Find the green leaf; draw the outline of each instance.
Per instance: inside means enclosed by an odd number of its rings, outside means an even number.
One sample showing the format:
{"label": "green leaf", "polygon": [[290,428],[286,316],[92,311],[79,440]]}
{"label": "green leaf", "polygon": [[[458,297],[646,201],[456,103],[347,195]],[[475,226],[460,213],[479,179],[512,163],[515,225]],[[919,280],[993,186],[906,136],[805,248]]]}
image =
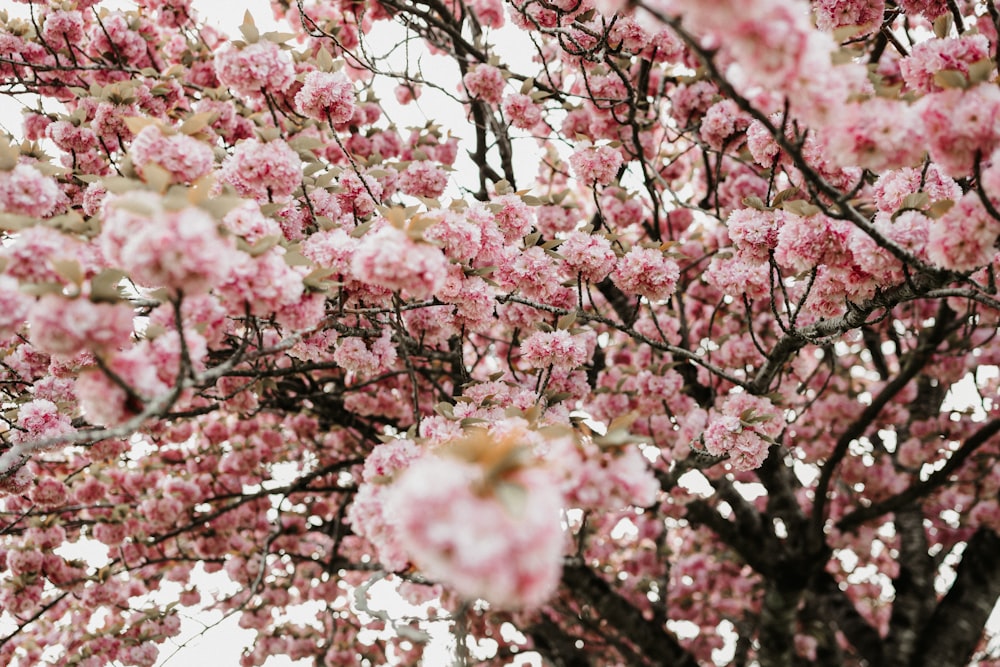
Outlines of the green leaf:
{"label": "green leaf", "polygon": [[350,236],[354,238],[360,238],[366,234],[368,230],[372,227],[376,219],[375,218],[358,225],[351,231]]}
{"label": "green leaf", "polygon": [[44,282],[42,283],[21,283],[19,290],[24,294],[31,296],[43,296],[49,294],[61,294],[63,289],[62,283],[54,282]]}
{"label": "green leaf", "polygon": [[984,58],[974,63],[969,66],[969,81],[973,85],[989,81],[992,77],[995,68],[995,64],[993,60],[989,58]]}
{"label": "green leaf", "polygon": [[166,191],[172,180],[171,173],[156,163],[147,163],[142,169],[142,173],[143,179],[155,192],[162,193]]}
{"label": "green leaf", "polygon": [[335,269],[319,267],[313,270],[303,278],[303,283],[305,287],[314,292],[326,292],[342,283],[326,279],[337,273]]}
{"label": "green leaf", "polygon": [[0,213],[0,229],[7,231],[16,231],[34,226],[36,222],[35,218],[25,215],[6,213]]}
{"label": "green leaf", "polygon": [[805,200],[800,200],[785,201],[780,208],[801,217],[810,217],[821,212],[821,209]]}
{"label": "green leaf", "polygon": [[454,406],[450,403],[442,401],[435,405],[434,408],[435,413],[448,419],[455,419],[454,410]]}
{"label": "green leaf", "polygon": [[19,160],[20,154],[19,150],[15,147],[11,145],[7,139],[0,137],[0,171],[12,171],[17,165]]}
{"label": "green leaf", "polygon": [[117,269],[105,269],[91,280],[90,300],[97,303],[103,302],[112,303],[117,303],[122,301],[122,296],[118,288],[121,281],[125,278],[126,274],[122,271]]}
{"label": "green leaf", "polygon": [[522,485],[509,482],[502,481],[497,483],[493,487],[494,495],[504,507],[508,514],[514,517],[519,517],[523,516],[528,506],[528,495],[526,490]]}
{"label": "green leaf", "polygon": [[954,24],[952,15],[948,12],[940,16],[934,21],[933,26],[934,34],[940,39],[945,39],[949,35]]}
{"label": "green leaf", "polygon": [[182,133],[186,135],[192,135],[196,134],[213,122],[218,117],[218,113],[214,112],[201,112],[193,114],[187,118],[178,129]]}
{"label": "green leaf", "polygon": [[949,211],[956,203],[950,199],[945,199],[933,203],[926,211],[927,216],[933,219],[939,218]]}
{"label": "green leaf", "polygon": [[328,72],[332,69],[334,61],[333,57],[327,49],[325,47],[321,48],[316,57],[315,62],[318,68],[324,72]]}
{"label": "green leaf", "polygon": [[906,196],[902,201],[898,211],[913,210],[922,210],[928,207],[930,203],[930,198],[928,194],[924,192],[917,192]]}
{"label": "green leaf", "polygon": [[66,259],[53,259],[50,263],[58,275],[79,286],[83,282],[84,274],[81,265],[76,260]]}
{"label": "green leaf", "polygon": [[965,89],[969,87],[969,81],[961,71],[955,70],[940,70],[934,74],[933,79],[935,84],[943,88],[952,88]]}
{"label": "green leaf", "polygon": [[240,27],[240,31],[247,43],[252,44],[259,41],[260,33],[256,26],[249,10],[246,10],[244,17],[244,22]]}

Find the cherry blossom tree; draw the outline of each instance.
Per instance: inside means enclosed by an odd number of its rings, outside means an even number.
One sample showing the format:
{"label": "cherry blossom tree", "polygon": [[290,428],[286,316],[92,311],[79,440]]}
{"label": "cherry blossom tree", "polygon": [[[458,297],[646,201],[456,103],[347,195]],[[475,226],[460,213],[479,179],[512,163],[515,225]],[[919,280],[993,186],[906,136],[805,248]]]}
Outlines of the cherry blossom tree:
{"label": "cherry blossom tree", "polygon": [[[283,31],[263,32],[248,14],[236,40],[201,21],[192,0],[140,0],[125,9],[95,0],[20,0],[16,16],[0,12],[0,94],[24,110],[22,128],[0,139],[0,392],[0,665],[154,665],[174,649],[184,614],[216,609],[256,633],[240,664],[259,665],[275,654],[327,665],[419,664],[434,625],[447,627],[458,664],[645,665],[1000,665],[1000,642],[986,623],[1000,595],[1000,302],[995,271],[1000,225],[1000,95],[996,65],[1000,12],[992,1],[964,0],[273,0]],[[200,583],[213,576],[233,581],[236,593],[211,595]],[[376,585],[407,601],[396,609],[376,605]]]}

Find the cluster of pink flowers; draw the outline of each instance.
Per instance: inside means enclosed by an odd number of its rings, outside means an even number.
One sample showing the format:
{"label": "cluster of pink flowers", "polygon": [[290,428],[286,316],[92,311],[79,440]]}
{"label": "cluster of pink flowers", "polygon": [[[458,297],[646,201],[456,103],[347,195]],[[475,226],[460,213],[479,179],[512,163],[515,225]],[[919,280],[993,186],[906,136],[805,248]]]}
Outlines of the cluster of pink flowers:
{"label": "cluster of pink flowers", "polygon": [[909,14],[921,14],[925,17],[932,20],[948,12],[947,0],[900,0],[899,5]]}
{"label": "cluster of pink flowers", "polygon": [[521,343],[521,358],[529,367],[539,369],[551,367],[566,369],[576,368],[586,363],[590,356],[586,339],[578,335],[573,335],[564,329],[551,332],[538,331],[532,334]]}
{"label": "cluster of pink flowers", "polygon": [[750,122],[750,117],[739,109],[734,101],[726,99],[712,105],[706,112],[701,122],[699,131],[702,139],[712,149],[720,151],[724,149],[729,141],[735,137],[739,137],[747,128]]}
{"label": "cluster of pink flowers", "polygon": [[547,454],[550,459],[557,462],[564,475],[562,484],[567,506],[586,510],[613,511],[629,506],[646,507],[653,505],[656,501],[660,486],[638,446],[631,445],[601,448],[590,438],[563,437],[552,440]]}
{"label": "cluster of pink flowers", "polygon": [[913,136],[921,131],[921,122],[916,108],[904,101],[877,97],[863,102],[844,106],[835,124],[830,127],[828,141],[828,151],[841,166],[858,166],[877,171],[911,166],[920,162],[924,153],[922,145],[918,142],[913,141]]}
{"label": "cluster of pink flowers", "polygon": [[421,299],[428,298],[439,290],[447,275],[448,263],[440,249],[429,244],[413,242],[405,232],[386,224],[380,229],[365,235],[354,254],[351,264],[353,275],[362,282],[390,290],[402,290],[413,298]]}
{"label": "cluster of pink flowers", "polygon": [[117,198],[107,204],[103,230],[99,239],[102,252],[108,261],[124,270],[139,284],[150,287],[164,287],[187,294],[203,292],[222,282],[239,259],[232,237],[223,237],[219,232],[217,222],[206,212],[194,206],[175,210],[164,207],[162,200],[149,193],[135,193]]}
{"label": "cluster of pink flowers", "polygon": [[767,455],[769,446],[782,430],[784,422],[779,411],[767,398],[741,393],[732,393],[724,400],[719,408],[720,414],[711,419],[703,436],[706,451],[713,456],[728,455],[734,468],[738,470],[750,470],[760,467]]}
{"label": "cluster of pink flowers", "polygon": [[502,72],[497,68],[491,65],[479,64],[463,76],[463,83],[472,97],[494,105],[500,104],[503,98],[505,82]]}
{"label": "cluster of pink flowers", "polygon": [[931,261],[945,268],[960,271],[970,271],[989,263],[996,253],[994,246],[1000,232],[1000,223],[988,213],[976,193],[967,193],[948,212],[930,226],[927,242],[927,253]]}
{"label": "cluster of pink flowers", "polygon": [[462,262],[470,260],[478,255],[482,247],[482,228],[466,216],[453,211],[448,211],[441,214],[438,221],[423,232],[425,239],[441,246],[449,257]]}
{"label": "cluster of pink flowers", "polygon": [[258,203],[281,202],[287,201],[295,190],[300,187],[302,178],[302,164],[298,154],[281,139],[263,143],[255,139],[251,139],[238,144],[231,155],[224,163],[218,174],[219,180],[233,186],[240,195],[255,199]]}
{"label": "cluster of pink flowers", "polygon": [[69,11],[54,11],[47,14],[42,29],[42,37],[54,48],[61,48],[67,44],[78,44],[84,37],[85,33],[84,22],[80,11],[71,10]]}
{"label": "cluster of pink flowers", "polygon": [[969,73],[969,66],[990,57],[990,41],[983,35],[963,35],[953,38],[926,41],[916,44],[907,56],[900,61],[899,66],[901,75],[910,89],[923,92],[933,92],[944,90],[935,80],[935,75],[939,72],[947,70],[957,72],[967,77]]}
{"label": "cluster of pink flowers", "polygon": [[[292,267],[285,260],[286,250],[279,245],[253,258],[239,252],[224,281],[219,285],[218,293],[232,314],[240,313],[248,308],[252,314],[259,315],[274,313],[283,321],[289,318],[298,323],[288,322],[284,323],[296,329],[308,328],[310,318],[313,324],[323,317],[322,299],[315,303],[305,292],[302,267]],[[298,307],[305,307],[309,312],[297,313]],[[319,306],[318,310],[312,310],[309,305]],[[300,321],[300,315],[305,317],[305,321]]]}
{"label": "cluster of pink flowers", "polygon": [[502,28],[505,20],[502,0],[470,0],[468,4],[482,25],[493,28]]}
{"label": "cluster of pink flowers", "polygon": [[[80,373],[75,382],[75,392],[84,415],[90,423],[98,425],[117,425],[139,413],[144,406],[128,395],[122,387],[101,370],[94,368]],[[155,398],[164,394],[168,387],[160,378],[156,368],[150,364],[148,345],[138,345],[114,355],[106,362],[110,370],[143,398]]]}
{"label": "cluster of pink flowers", "polygon": [[509,243],[522,238],[531,231],[534,222],[534,218],[531,208],[527,206],[521,198],[514,194],[505,194],[492,200],[490,207],[495,213],[494,221],[502,233],[504,241]]}
{"label": "cluster of pink flowers", "polygon": [[429,161],[416,161],[409,164],[405,170],[399,175],[399,187],[402,192],[409,195],[430,198],[438,198],[444,191],[448,181],[447,173],[440,167]]}
{"label": "cluster of pink flowers", "polygon": [[502,109],[504,113],[514,127],[527,130],[534,128],[542,119],[541,109],[528,94],[517,93],[508,96],[503,100]]}
{"label": "cluster of pink flowers", "polygon": [[659,249],[635,246],[620,259],[617,266],[611,275],[612,281],[623,291],[628,294],[643,296],[653,302],[663,301],[671,297],[676,289],[680,273],[678,264],[663,254]]}
{"label": "cluster of pink flowers", "polygon": [[57,407],[52,401],[45,399],[34,399],[24,404],[18,408],[17,428],[11,435],[11,441],[16,442],[47,438],[65,434],[74,431],[69,416],[59,412]]}
{"label": "cluster of pink flowers", "polygon": [[146,41],[141,34],[122,12],[116,11],[102,18],[101,23],[92,25],[89,35],[88,53],[93,57],[101,57],[108,56],[121,62],[141,67],[149,63]]}
{"label": "cluster of pink flowers", "polygon": [[618,172],[623,163],[623,159],[620,151],[607,145],[600,146],[586,146],[578,149],[570,157],[570,164],[576,177],[588,185],[608,185],[617,178]]}
{"label": "cluster of pink flowers", "polygon": [[542,469],[524,469],[489,487],[479,466],[448,457],[426,456],[411,465],[394,484],[385,505],[385,515],[396,532],[399,542],[422,572],[431,578],[446,584],[462,597],[470,600],[483,599],[500,609],[536,608],[554,593],[560,579],[564,539],[560,521],[562,498],[550,474]]}
{"label": "cluster of pink flowers", "polygon": [[158,125],[149,125],[136,135],[130,147],[130,154],[139,174],[143,175],[143,168],[152,163],[166,170],[176,183],[193,182],[210,172],[215,164],[212,148],[204,142],[182,134],[165,135]]}
{"label": "cluster of pink flowers", "polygon": [[84,298],[70,299],[54,294],[46,294],[31,306],[27,319],[30,338],[33,345],[46,353],[67,356],[71,356],[86,349],[97,350],[114,350],[127,344],[132,336],[134,311],[125,304],[96,303]]}
{"label": "cluster of pink flowers", "polygon": [[873,200],[879,211],[893,213],[897,211],[907,196],[920,192],[926,193],[932,203],[947,200],[957,201],[962,195],[962,190],[956,181],[944,173],[939,165],[931,162],[925,170],[910,168],[887,171],[878,178],[873,187]]}
{"label": "cluster of pink flowers", "polygon": [[822,30],[832,30],[845,26],[864,26],[863,34],[869,33],[878,29],[882,21],[885,8],[885,0],[817,0],[812,4],[815,9],[817,26]]}
{"label": "cluster of pink flowers", "polygon": [[390,330],[386,329],[381,336],[373,341],[369,348],[362,339],[354,337],[346,337],[339,340],[332,360],[347,371],[369,377],[391,369],[397,358],[396,348],[393,344]]}
{"label": "cluster of pink flowers", "polygon": [[931,158],[943,168],[949,175],[957,178],[970,175],[976,155],[987,156],[1000,144],[1000,88],[991,84],[980,84],[968,89],[950,88],[939,92],[927,94],[916,103],[922,119]]}
{"label": "cluster of pink flowers", "polygon": [[230,48],[220,51],[215,58],[215,70],[220,82],[242,95],[251,95],[264,91],[276,93],[286,90],[293,83],[295,76],[294,66],[289,56],[275,43],[267,40],[263,40],[240,49]]}
{"label": "cluster of pink flowers", "polygon": [[0,247],[0,255],[6,262],[5,273],[24,282],[33,283],[53,283],[68,284],[70,280],[57,267],[65,261],[76,262],[86,271],[94,266],[93,250],[86,247],[75,238],[64,234],[49,226],[37,225],[20,231],[10,243]]}
{"label": "cluster of pink flowers", "polygon": [[390,489],[389,482],[424,454],[421,449],[412,439],[396,439],[374,447],[366,459],[362,472],[362,482],[347,512],[346,519],[356,533],[371,542],[376,549],[378,559],[388,570],[401,570],[407,567],[409,556],[404,552],[385,512],[384,504]]}
{"label": "cluster of pink flowers", "polygon": [[580,232],[571,232],[559,247],[559,253],[573,271],[579,273],[581,278],[587,282],[598,283],[608,276],[615,267],[617,262],[617,257],[612,248],[609,240],[604,236]]}
{"label": "cluster of pink flowers", "polygon": [[344,123],[350,120],[355,112],[354,90],[350,81],[343,73],[330,73],[318,71],[313,71],[306,74],[302,87],[295,96],[296,109],[301,113],[312,118],[329,121],[334,124]]}
{"label": "cluster of pink flowers", "polygon": [[54,214],[67,203],[66,198],[54,180],[45,176],[36,167],[22,163],[15,166],[11,171],[4,173],[0,172],[0,211],[40,218]]}

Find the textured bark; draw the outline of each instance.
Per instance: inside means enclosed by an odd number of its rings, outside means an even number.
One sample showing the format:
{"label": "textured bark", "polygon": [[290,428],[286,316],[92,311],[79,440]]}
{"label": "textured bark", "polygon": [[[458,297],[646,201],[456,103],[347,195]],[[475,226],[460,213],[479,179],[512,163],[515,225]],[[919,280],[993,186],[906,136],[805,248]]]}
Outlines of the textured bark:
{"label": "textured bark", "polygon": [[646,658],[649,664],[673,667],[698,667],[698,663],[690,653],[686,651],[666,628],[660,619],[646,619],[643,614],[624,598],[614,591],[608,583],[593,571],[582,565],[569,565],[564,568],[563,582],[573,593],[581,604],[587,604],[593,607],[597,615],[605,619]]}
{"label": "textured bark", "polygon": [[847,639],[860,657],[873,667],[882,667],[884,650],[882,639],[879,634],[858,612],[853,603],[841,589],[832,575],[824,571],[814,578],[810,593],[814,600],[812,606],[816,615],[821,621],[838,629]]}
{"label": "textured bark", "polygon": [[893,582],[895,591],[889,632],[886,638],[884,655],[887,667],[903,666],[909,663],[918,645],[921,629],[932,611],[936,597],[934,587],[935,565],[929,554],[922,513],[916,506],[896,513],[895,528],[900,539],[899,556],[899,573]]}
{"label": "textured bark", "polygon": [[759,634],[759,644],[758,661],[761,667],[785,667],[794,664],[795,652],[794,638],[796,627],[796,613],[803,591],[799,588],[784,588],[774,582],[768,582],[763,601]]}
{"label": "textured bark", "polygon": [[568,634],[555,622],[543,613],[537,622],[532,625],[527,631],[534,641],[534,648],[549,662],[556,667],[589,667],[593,664],[589,657],[585,648],[581,649],[576,646],[576,638]]}
{"label": "textured bark", "polygon": [[968,542],[956,574],[955,582],[924,625],[911,663],[912,667],[960,667],[967,665],[983,632],[985,624],[1000,595],[1000,535],[981,527]]}

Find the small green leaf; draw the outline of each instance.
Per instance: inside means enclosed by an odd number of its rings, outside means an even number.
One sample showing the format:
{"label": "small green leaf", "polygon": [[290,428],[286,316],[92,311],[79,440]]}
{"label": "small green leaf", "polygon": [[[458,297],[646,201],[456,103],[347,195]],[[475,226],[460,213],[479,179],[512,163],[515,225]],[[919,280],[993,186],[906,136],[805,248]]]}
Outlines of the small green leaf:
{"label": "small green leaf", "polygon": [[940,16],[934,21],[933,26],[934,33],[938,39],[943,39],[948,37],[954,24],[952,16],[948,11]]}
{"label": "small green leaf", "polygon": [[928,207],[930,203],[930,198],[928,194],[924,192],[917,192],[906,196],[902,201],[899,209],[900,211],[909,210],[922,210]]}
{"label": "small green leaf", "polygon": [[927,216],[933,219],[938,219],[950,210],[956,203],[950,199],[945,199],[933,203],[926,211]]}
{"label": "small green leaf", "polygon": [[570,328],[575,323],[577,315],[576,310],[565,315],[564,315],[558,319],[557,325],[557,329],[562,330],[566,330]]}
{"label": "small green leaf", "polygon": [[247,43],[252,44],[259,41],[260,33],[256,26],[249,10],[246,10],[244,17],[244,22],[240,27],[240,31]]}
{"label": "small green leaf", "polygon": [[969,87],[969,81],[961,71],[955,70],[940,70],[934,74],[933,79],[935,84],[943,88],[950,88],[965,89]]}
{"label": "small green leaf", "polygon": [[435,405],[434,408],[435,413],[448,419],[455,419],[454,410],[454,406],[450,403],[444,402],[442,401]]}
{"label": "small green leaf", "polygon": [[969,80],[972,85],[987,82],[991,78],[995,68],[995,64],[993,60],[989,58],[985,58],[973,63],[969,67]]}
{"label": "small green leaf", "polygon": [[214,112],[201,112],[190,115],[179,128],[179,132],[186,135],[192,135],[196,134],[213,122],[218,117],[218,113]]}
{"label": "small green leaf", "polygon": [[782,204],[782,209],[801,217],[811,217],[821,212],[821,209],[805,200],[797,200],[787,201]]}
{"label": "small green leaf", "polygon": [[122,296],[119,290],[119,285],[126,275],[123,271],[116,269],[105,269],[96,276],[91,279],[90,300],[97,303],[103,302],[110,303],[117,303],[122,300]]}
{"label": "small green leaf", "polygon": [[52,259],[50,263],[58,275],[77,285],[81,284],[84,278],[84,274],[81,265],[76,260],[66,259]]}

